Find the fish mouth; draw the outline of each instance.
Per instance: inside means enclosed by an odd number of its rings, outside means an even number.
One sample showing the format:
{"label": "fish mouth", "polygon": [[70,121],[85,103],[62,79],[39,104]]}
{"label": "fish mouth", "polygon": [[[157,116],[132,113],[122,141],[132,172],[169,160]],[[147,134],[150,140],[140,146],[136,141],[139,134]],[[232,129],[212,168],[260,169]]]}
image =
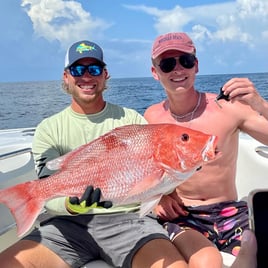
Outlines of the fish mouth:
{"label": "fish mouth", "polygon": [[219,152],[216,146],[217,138],[218,140],[217,136],[213,136],[215,135],[211,136],[205,148],[203,149],[202,154],[202,159],[206,162],[210,160],[214,159]]}
{"label": "fish mouth", "polygon": [[198,171],[202,169],[202,165],[198,167],[197,166],[196,171]]}

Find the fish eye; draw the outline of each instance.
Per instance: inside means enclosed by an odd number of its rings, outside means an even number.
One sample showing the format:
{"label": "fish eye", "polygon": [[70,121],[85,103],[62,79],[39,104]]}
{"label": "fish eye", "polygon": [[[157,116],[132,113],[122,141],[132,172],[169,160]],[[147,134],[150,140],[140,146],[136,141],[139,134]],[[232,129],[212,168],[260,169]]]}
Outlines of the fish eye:
{"label": "fish eye", "polygon": [[185,133],[181,135],[181,140],[184,141],[188,141],[189,139],[189,135]]}

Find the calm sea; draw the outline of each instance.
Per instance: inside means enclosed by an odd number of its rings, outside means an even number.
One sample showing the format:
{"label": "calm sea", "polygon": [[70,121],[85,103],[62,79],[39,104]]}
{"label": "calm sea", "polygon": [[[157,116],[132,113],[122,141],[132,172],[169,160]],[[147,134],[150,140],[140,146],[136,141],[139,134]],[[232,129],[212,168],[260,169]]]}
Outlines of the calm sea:
{"label": "calm sea", "polygon": [[[41,82],[0,83],[0,129],[28,127],[34,127],[43,119],[63,109],[70,103],[70,96],[61,90],[61,81],[43,81]],[[164,91],[159,83],[150,77],[147,78],[134,78],[112,79],[108,82],[109,88],[105,92],[105,100],[127,107],[135,109],[142,114],[147,107],[152,104],[161,101],[165,96]],[[253,82],[261,95],[268,101],[268,73],[260,73],[252,74],[207,75],[201,75],[197,76],[196,87],[199,91],[219,92],[220,87],[228,80],[233,77],[249,77]]]}

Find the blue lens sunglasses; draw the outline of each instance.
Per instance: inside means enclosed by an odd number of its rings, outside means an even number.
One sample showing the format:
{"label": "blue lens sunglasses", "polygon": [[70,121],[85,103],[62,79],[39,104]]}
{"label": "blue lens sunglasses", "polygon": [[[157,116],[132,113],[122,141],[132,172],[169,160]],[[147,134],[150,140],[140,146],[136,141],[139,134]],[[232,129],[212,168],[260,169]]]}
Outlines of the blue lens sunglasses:
{"label": "blue lens sunglasses", "polygon": [[105,67],[97,64],[91,64],[89,65],[71,65],[69,68],[70,74],[75,77],[80,77],[84,75],[86,71],[87,70],[90,75],[95,76],[100,76],[102,73],[104,68]]}

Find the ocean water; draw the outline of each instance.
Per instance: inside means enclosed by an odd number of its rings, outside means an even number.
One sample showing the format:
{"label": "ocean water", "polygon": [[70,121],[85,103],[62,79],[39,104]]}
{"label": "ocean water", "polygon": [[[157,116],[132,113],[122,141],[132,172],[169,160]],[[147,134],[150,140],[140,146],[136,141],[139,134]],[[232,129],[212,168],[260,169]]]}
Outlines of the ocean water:
{"label": "ocean water", "polygon": [[[70,95],[66,94],[61,88],[61,81],[42,81],[38,82],[2,83],[0,83],[0,129],[28,127],[34,127],[45,118],[55,113],[60,111],[70,104]],[[145,78],[131,78],[113,79],[112,77],[108,83],[108,88],[104,94],[106,100],[123,106],[135,109],[142,114],[149,105],[159,102],[166,97],[165,93],[160,84],[151,77]],[[268,73],[252,73],[250,74],[197,75],[195,87],[200,91],[205,91],[218,93],[221,86],[232,77],[247,77],[251,79],[262,96],[268,101]]]}

